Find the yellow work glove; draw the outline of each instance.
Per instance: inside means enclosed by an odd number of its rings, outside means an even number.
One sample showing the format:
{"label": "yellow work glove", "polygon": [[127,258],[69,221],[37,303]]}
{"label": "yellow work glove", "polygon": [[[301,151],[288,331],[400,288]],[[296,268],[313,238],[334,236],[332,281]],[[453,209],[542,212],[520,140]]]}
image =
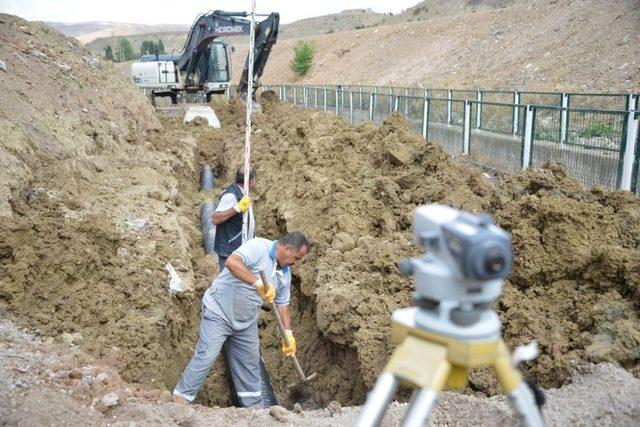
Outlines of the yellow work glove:
{"label": "yellow work glove", "polygon": [[243,212],[242,213],[246,212],[249,208],[251,204],[251,200],[248,196],[244,196],[234,207],[234,209],[239,213]]}
{"label": "yellow work glove", "polygon": [[284,339],[282,340],[281,341],[282,352],[283,352],[285,356],[290,357],[295,356],[296,350],[297,349],[296,342],[295,338],[293,334],[293,331],[289,330],[285,330],[285,333],[287,338],[289,342],[289,346],[287,346]]}
{"label": "yellow work glove", "polygon": [[275,298],[276,293],[275,288],[271,282],[267,291],[265,291],[265,287],[261,280],[257,280],[254,284],[260,297],[266,302],[273,303]]}

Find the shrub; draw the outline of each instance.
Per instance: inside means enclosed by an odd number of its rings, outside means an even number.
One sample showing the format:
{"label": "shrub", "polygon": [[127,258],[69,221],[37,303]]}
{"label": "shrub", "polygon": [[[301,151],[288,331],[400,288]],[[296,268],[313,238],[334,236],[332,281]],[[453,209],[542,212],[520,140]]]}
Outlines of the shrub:
{"label": "shrub", "polygon": [[294,48],[294,57],[291,63],[291,68],[294,72],[300,76],[305,75],[311,67],[315,48],[314,42],[299,41]]}
{"label": "shrub", "polygon": [[599,123],[594,124],[587,128],[581,129],[578,134],[579,137],[589,138],[596,137],[610,137],[615,136],[615,131],[613,126],[609,124]]}

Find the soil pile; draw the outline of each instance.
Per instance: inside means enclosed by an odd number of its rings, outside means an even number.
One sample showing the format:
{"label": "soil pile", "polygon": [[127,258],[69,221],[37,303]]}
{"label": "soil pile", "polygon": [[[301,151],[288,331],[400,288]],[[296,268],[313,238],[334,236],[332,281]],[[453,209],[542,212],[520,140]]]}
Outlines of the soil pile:
{"label": "soil pile", "polygon": [[[199,226],[198,166],[200,137],[212,151],[216,143],[214,130],[190,133],[179,123],[172,133],[164,129],[153,109],[137,89],[110,64],[98,61],[75,41],[43,25],[0,14],[0,58],[6,62],[6,71],[0,71],[0,132],[2,136],[0,143],[0,217],[0,308],[41,333],[71,345],[79,345],[117,369],[127,381],[172,386],[191,354],[197,334],[199,303],[194,299],[170,294],[167,268],[174,268],[187,292],[211,280],[213,261],[204,257]],[[224,393],[218,393],[221,403],[227,403]]]}
{"label": "soil pile", "polygon": [[[537,172],[528,172],[501,178],[494,187],[478,172],[451,160],[441,148],[414,135],[403,118],[394,114],[380,128],[369,124],[352,127],[339,118],[282,104],[271,95],[263,98],[263,115],[256,115],[252,155],[258,178],[255,200],[259,235],[275,238],[288,231],[303,230],[316,242],[313,253],[297,272],[297,287],[293,305],[294,321],[301,350],[301,362],[309,372],[320,371],[314,399],[324,404],[330,396],[344,403],[359,403],[393,350],[388,340],[391,310],[410,305],[411,281],[399,276],[397,262],[420,253],[412,242],[410,226],[414,207],[426,203],[443,203],[474,212],[490,211],[498,224],[512,233],[516,262],[497,309],[504,323],[504,336],[511,347],[536,338],[543,355],[528,369],[528,375],[547,388],[562,385],[577,366],[587,362],[613,361],[639,375],[640,334],[638,330],[640,260],[638,219],[640,215],[640,201],[628,192],[609,192],[598,187],[587,193],[556,164]],[[226,134],[225,153],[238,153],[233,161],[240,163],[243,130],[238,125],[242,110],[233,105],[217,106]],[[273,326],[269,326],[262,337],[269,368],[277,372],[286,369],[277,353]],[[472,374],[471,389],[495,393],[495,380],[483,370]],[[282,386],[281,376],[275,373],[273,382]]]}

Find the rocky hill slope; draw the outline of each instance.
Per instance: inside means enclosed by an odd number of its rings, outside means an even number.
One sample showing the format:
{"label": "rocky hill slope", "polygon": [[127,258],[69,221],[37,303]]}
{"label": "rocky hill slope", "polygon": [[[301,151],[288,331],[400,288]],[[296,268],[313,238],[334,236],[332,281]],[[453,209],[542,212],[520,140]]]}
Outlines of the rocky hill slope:
{"label": "rocky hill slope", "polygon": [[[617,0],[607,1],[537,0],[493,10],[484,10],[457,16],[450,16],[304,38],[317,46],[312,68],[304,78],[296,77],[290,67],[296,40],[281,40],[274,48],[263,77],[263,82],[291,82],[311,84],[358,83],[384,85],[467,88],[502,88],[526,90],[640,91],[640,35],[636,30],[640,24],[640,3],[634,0]],[[236,50],[236,63],[246,56],[246,48]]]}

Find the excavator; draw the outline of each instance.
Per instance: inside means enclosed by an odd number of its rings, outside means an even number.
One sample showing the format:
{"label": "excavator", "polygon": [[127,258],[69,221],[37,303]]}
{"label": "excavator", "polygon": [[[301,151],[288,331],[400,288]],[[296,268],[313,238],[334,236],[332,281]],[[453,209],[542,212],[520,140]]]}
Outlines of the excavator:
{"label": "excavator", "polygon": [[[151,101],[155,105],[155,97],[170,97],[172,104],[176,104],[180,93],[203,93],[208,103],[212,94],[224,94],[231,84],[231,65],[229,55],[229,46],[224,42],[216,39],[222,36],[250,35],[251,20],[245,18],[251,15],[247,12],[229,12],[217,10],[199,15],[192,26],[181,54],[161,55],[157,54],[143,55],[138,62],[132,63],[131,72],[134,82],[139,88],[151,89]],[[274,12],[266,15],[264,20],[256,24],[253,71],[253,87],[255,92],[272,48],[277,39],[279,26],[279,14]],[[247,57],[242,75],[236,93],[246,98],[248,87],[249,56]]]}

